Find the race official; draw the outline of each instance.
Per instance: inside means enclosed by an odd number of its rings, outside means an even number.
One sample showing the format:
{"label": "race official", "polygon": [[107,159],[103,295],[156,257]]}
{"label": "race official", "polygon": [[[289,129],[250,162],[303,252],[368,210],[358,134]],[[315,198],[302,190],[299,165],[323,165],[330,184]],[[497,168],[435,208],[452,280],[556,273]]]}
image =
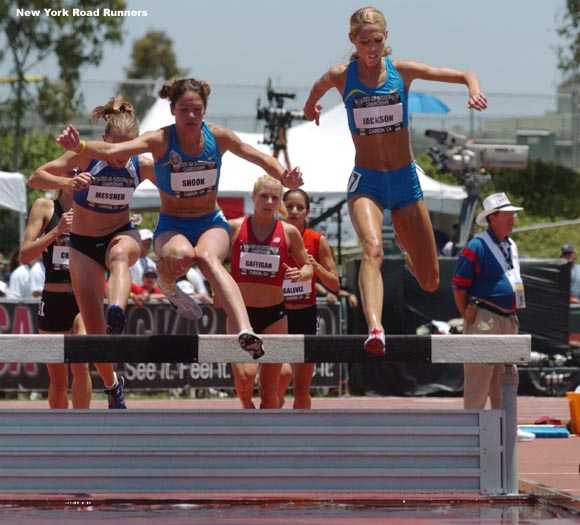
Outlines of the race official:
{"label": "race official", "polygon": [[[459,254],[452,281],[455,301],[458,309],[464,320],[463,334],[517,334],[519,330],[519,322],[515,311],[525,307],[524,285],[521,278],[517,246],[509,236],[513,230],[516,212],[524,209],[513,205],[504,193],[496,193],[486,198],[483,203],[483,211],[476,217],[476,223],[481,226],[487,226],[487,230],[474,237]],[[502,373],[517,374],[516,365],[465,363],[464,368],[464,407],[468,409],[483,409],[489,396],[492,409],[498,409],[502,407],[500,377]],[[518,439],[523,441],[522,436],[518,434]]]}

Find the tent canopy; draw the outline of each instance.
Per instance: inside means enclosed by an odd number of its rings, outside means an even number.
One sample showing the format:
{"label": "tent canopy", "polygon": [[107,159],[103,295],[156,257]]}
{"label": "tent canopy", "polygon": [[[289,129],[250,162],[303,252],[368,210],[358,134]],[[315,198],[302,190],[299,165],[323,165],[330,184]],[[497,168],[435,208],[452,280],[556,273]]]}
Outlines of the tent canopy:
{"label": "tent canopy", "polygon": [[[304,175],[305,182],[303,189],[311,195],[321,194],[330,197],[343,198],[346,194],[346,184],[354,163],[355,152],[347,123],[346,114],[343,107],[339,105],[323,113],[318,127],[314,122],[306,122],[295,125],[288,132],[288,151],[293,164],[299,165]],[[251,193],[255,180],[264,172],[261,168],[227,152],[223,157],[222,164],[219,191],[221,197],[247,195]],[[421,173],[419,177],[427,206],[430,211],[452,214],[459,214],[462,202],[467,196],[462,188],[441,183]],[[168,100],[158,99],[142,122],[141,132],[158,129],[174,122],[174,118],[170,113]],[[145,181],[135,193],[132,208],[143,209],[159,206],[158,190],[151,184]],[[262,143],[263,137],[262,133],[250,133],[238,132],[240,139],[265,153],[271,154],[270,148]]]}
{"label": "tent canopy", "polygon": [[0,171],[0,207],[26,214],[27,210],[26,185],[25,178],[22,174]]}
{"label": "tent canopy", "polygon": [[27,204],[26,183],[25,178],[22,174],[0,171],[0,208],[8,209],[19,213],[19,238],[21,243],[23,238],[27,211]]}

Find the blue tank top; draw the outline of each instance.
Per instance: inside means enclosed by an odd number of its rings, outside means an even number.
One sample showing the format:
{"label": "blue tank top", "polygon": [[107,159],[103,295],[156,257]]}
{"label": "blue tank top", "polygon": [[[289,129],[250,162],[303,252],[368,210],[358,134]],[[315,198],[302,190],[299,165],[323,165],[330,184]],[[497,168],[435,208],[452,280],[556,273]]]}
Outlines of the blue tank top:
{"label": "blue tank top", "polygon": [[358,60],[352,60],[348,67],[346,84],[342,96],[347,113],[349,127],[351,134],[360,135],[370,135],[382,133],[387,133],[399,130],[408,126],[408,106],[407,101],[408,93],[403,80],[393,64],[390,57],[384,57],[387,73],[385,84],[377,88],[371,88],[362,84],[358,77]]}
{"label": "blue tank top", "polygon": [[106,161],[98,160],[92,160],[87,170],[93,177],[89,189],[74,192],[74,203],[85,208],[100,213],[122,213],[128,210],[134,191],[141,181],[139,166],[139,160],[137,156],[129,159],[125,167],[120,169],[113,169]]}
{"label": "blue tank top", "polygon": [[198,157],[187,157],[182,151],[178,143],[174,124],[169,127],[169,146],[164,156],[155,163],[155,169],[156,181],[158,189],[176,198],[190,198],[205,195],[217,190],[219,182],[222,157],[213,134],[206,123],[202,121],[202,131],[204,139],[204,150]]}

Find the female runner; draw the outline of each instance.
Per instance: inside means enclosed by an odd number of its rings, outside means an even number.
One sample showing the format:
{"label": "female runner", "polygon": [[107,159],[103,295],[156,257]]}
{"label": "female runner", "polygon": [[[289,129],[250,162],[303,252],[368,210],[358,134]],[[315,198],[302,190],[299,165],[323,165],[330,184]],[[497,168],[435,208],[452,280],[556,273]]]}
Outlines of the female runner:
{"label": "female runner", "polygon": [[382,235],[383,209],[390,209],[393,223],[401,249],[407,253],[407,264],[422,288],[433,292],[439,287],[439,270],[433,230],[427,208],[424,202],[411,147],[408,117],[408,94],[412,81],[416,79],[465,84],[469,91],[468,109],[484,110],[487,106],[486,96],[481,92],[477,75],[444,67],[434,67],[423,63],[391,58],[391,50],[385,47],[388,32],[385,18],[380,11],[372,7],[358,9],[351,17],[349,39],[356,49],[349,62],[333,66],[314,84],[304,107],[305,117],[318,123],[322,107],[317,101],[331,88],[336,88],[342,95],[355,148],[355,166],[348,181],[347,194],[350,217],[363,249],[359,278],[359,285],[369,335],[364,345],[366,351],[378,355],[385,354],[385,340],[382,322],[383,288],[381,269],[383,258]]}
{"label": "female runner", "polygon": [[222,156],[228,151],[259,166],[288,187],[295,188],[302,184],[300,169],[284,170],[277,160],[245,143],[230,129],[204,121],[210,89],[207,83],[193,79],[178,79],[164,85],[159,92],[159,97],[169,99],[171,112],[175,117],[175,124],[147,133],[127,142],[107,143],[81,141],[78,132],[70,125],[57,140],[66,149],[93,157],[105,159],[151,152],[154,158],[156,183],[161,195],[161,209],[153,241],[158,261],[159,287],[180,314],[193,319],[199,318],[201,311],[194,299],[176,286],[176,279],[185,274],[196,261],[218,301],[222,304],[237,333],[240,347],[256,358],[263,354],[262,341],[253,331],[238,287],[222,263],[230,249],[230,228],[217,203],[218,188]]}
{"label": "female runner", "polygon": [[[143,179],[153,179],[153,166],[151,161],[144,157],[132,157],[123,153],[115,155],[107,161],[94,159],[79,152],[75,153],[69,152],[37,169],[30,177],[29,184],[32,188],[47,189],[69,189],[73,191],[74,199],[70,238],[70,269],[75,296],[88,334],[122,333],[126,321],[124,311],[127,305],[131,284],[130,268],[137,260],[140,254],[140,237],[130,220],[129,204],[135,189]],[[103,144],[118,144],[132,139],[139,134],[139,126],[131,105],[119,97],[110,99],[106,105],[95,108],[90,116],[95,123],[102,119],[106,122]],[[95,363],[108,395],[109,409],[126,409],[123,394],[124,377],[116,374],[112,363]],[[108,291],[108,306],[105,320],[103,313],[105,274],[110,273]],[[65,176],[74,170],[79,174],[73,178]]]}
{"label": "female runner", "polygon": [[[65,189],[55,192],[54,199],[40,198],[36,200],[31,209],[20,253],[20,259],[23,264],[28,264],[42,255],[45,272],[45,280],[41,298],[38,307],[38,316],[39,334],[86,334],[85,329],[73,291],[69,269],[69,232],[73,217],[73,198],[71,189]],[[50,408],[65,409],[69,406],[68,393],[68,365],[64,363],[47,363],[49,378],[48,400]],[[74,363],[70,365],[73,379],[71,390],[72,407],[76,409],[89,409],[91,400],[92,386],[88,364]]]}
{"label": "female runner", "polygon": [[[282,286],[285,278],[294,283],[310,282],[313,271],[299,231],[296,227],[276,218],[276,212],[281,209],[283,188],[281,183],[269,175],[264,175],[256,181],[252,194],[254,209],[253,215],[229,221],[232,231],[231,272],[240,289],[253,327],[258,334],[288,334],[288,325]],[[276,408],[280,406],[278,395],[279,379],[282,363],[261,363],[259,377],[260,408]],[[259,365],[252,363],[232,364],[237,394],[244,408],[255,408],[252,399],[254,384]],[[290,264],[291,258],[296,264]]]}
{"label": "female runner", "polygon": [[[284,282],[285,304],[288,316],[288,334],[318,334],[318,320],[316,304],[316,283],[319,279],[325,287],[335,292],[339,290],[339,277],[332,251],[325,236],[307,227],[307,217],[310,211],[310,200],[308,194],[301,189],[286,191],[283,196],[283,202],[288,214],[284,221],[297,227],[301,233],[304,244],[308,254],[309,261],[313,267],[313,276],[311,282],[296,283]],[[281,403],[289,382],[293,379],[293,392],[294,398],[293,409],[306,409],[311,408],[310,387],[316,363],[296,363],[291,365],[285,364],[281,373],[279,393]],[[290,266],[295,266],[295,262],[291,259]]]}

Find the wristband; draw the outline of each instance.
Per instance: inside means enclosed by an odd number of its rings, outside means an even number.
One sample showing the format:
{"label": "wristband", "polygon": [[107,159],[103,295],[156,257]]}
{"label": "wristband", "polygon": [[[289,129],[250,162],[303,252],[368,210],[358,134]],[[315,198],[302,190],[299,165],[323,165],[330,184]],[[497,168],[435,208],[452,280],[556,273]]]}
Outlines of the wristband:
{"label": "wristband", "polygon": [[75,152],[77,153],[75,154],[82,155],[86,148],[86,141],[82,140],[80,142],[81,146],[79,150],[79,151]]}

